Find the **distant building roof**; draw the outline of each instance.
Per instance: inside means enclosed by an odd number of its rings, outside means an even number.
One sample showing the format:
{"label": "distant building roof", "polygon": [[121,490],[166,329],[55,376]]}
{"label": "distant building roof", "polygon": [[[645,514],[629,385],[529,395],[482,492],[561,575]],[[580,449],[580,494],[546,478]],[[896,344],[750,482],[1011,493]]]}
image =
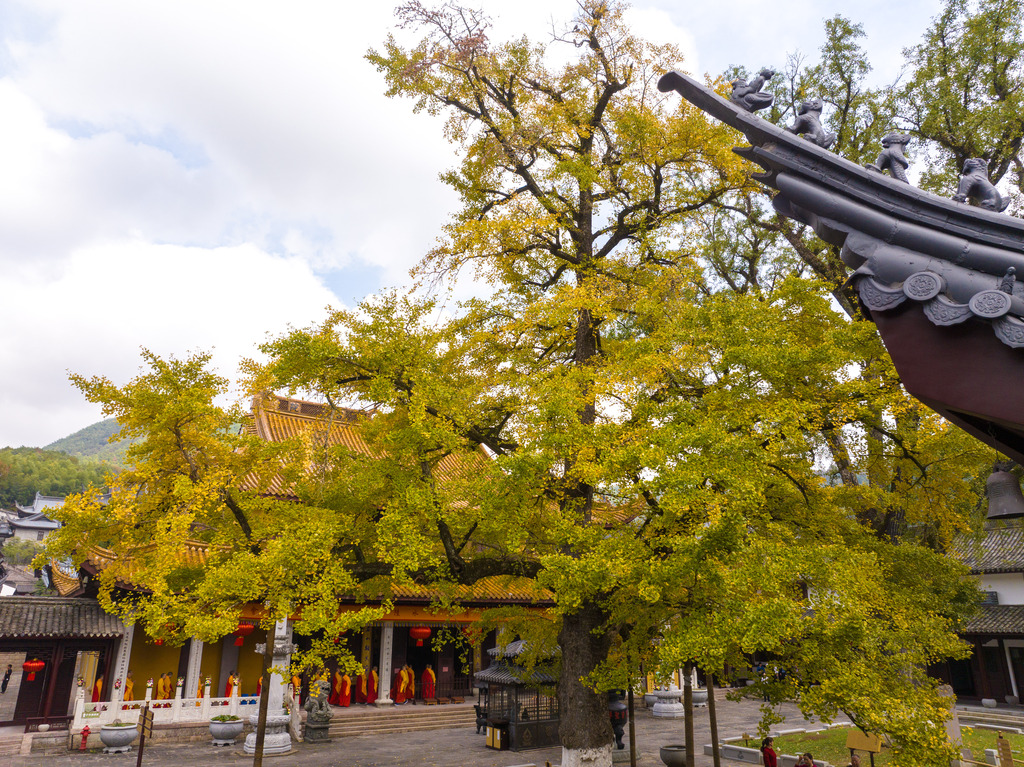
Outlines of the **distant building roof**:
{"label": "distant building roof", "polygon": [[964,629],[961,634],[992,634],[1001,635],[1024,636],[1024,605],[984,605]]}
{"label": "distant building roof", "polygon": [[955,542],[952,552],[953,556],[965,564],[975,573],[1000,573],[1024,571],[1024,525],[1019,519],[1002,523],[988,523],[981,539],[963,536]]}
{"label": "distant building roof", "polygon": [[3,581],[3,585],[15,588],[16,594],[25,595],[33,595],[37,584],[41,580],[34,575],[32,569],[5,563],[8,571],[7,576]]}
{"label": "distant building roof", "polygon": [[16,503],[15,506],[21,516],[30,516],[49,508],[59,507],[63,505],[65,498],[64,496],[45,496],[36,491],[35,499],[31,505],[25,506]]}
{"label": "distant building roof", "polygon": [[11,527],[15,529],[42,530],[55,530],[60,527],[60,523],[47,517],[42,511],[16,519],[9,519]]}
{"label": "distant building roof", "polygon": [[118,637],[124,635],[125,627],[117,617],[104,612],[96,600],[75,598],[20,596],[0,597],[0,639],[27,638],[77,638]]}

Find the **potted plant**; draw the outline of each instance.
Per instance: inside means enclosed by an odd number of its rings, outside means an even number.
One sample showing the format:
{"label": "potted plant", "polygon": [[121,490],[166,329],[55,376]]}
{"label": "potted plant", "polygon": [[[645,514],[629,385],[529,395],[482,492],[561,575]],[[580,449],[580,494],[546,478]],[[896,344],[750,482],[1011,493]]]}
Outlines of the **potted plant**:
{"label": "potted plant", "polygon": [[227,714],[211,717],[209,726],[214,745],[233,745],[235,738],[244,730],[244,721],[238,716]]}
{"label": "potted plant", "polygon": [[100,738],[105,747],[103,752],[110,753],[127,752],[138,735],[138,730],[135,723],[128,723],[115,719],[114,721],[102,726],[100,730]]}

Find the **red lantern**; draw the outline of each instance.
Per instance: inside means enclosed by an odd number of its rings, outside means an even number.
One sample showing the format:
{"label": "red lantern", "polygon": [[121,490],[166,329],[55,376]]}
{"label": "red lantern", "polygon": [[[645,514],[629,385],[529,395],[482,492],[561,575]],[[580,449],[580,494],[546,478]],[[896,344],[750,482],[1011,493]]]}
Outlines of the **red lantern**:
{"label": "red lantern", "polygon": [[244,642],[244,638],[253,632],[255,628],[254,624],[246,623],[240,623],[235,631],[236,637],[234,644],[236,646],[242,646]]}
{"label": "red lantern", "polygon": [[154,645],[159,646],[163,646],[164,644],[164,640],[159,638],[154,640]]}
{"label": "red lantern", "polygon": [[23,663],[23,669],[27,674],[26,681],[34,681],[36,673],[40,672],[44,669],[45,664],[42,660],[34,659]]}
{"label": "red lantern", "polygon": [[419,647],[423,646],[423,642],[431,636],[431,628],[424,626],[417,626],[410,629],[410,637],[416,640],[416,646]]}

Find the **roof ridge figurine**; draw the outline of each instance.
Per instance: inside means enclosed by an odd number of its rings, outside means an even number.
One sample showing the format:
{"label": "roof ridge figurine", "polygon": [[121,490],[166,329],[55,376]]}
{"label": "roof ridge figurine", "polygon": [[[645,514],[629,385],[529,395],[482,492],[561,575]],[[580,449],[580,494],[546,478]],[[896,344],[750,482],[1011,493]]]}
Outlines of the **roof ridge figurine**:
{"label": "roof ridge figurine", "polygon": [[1004,199],[988,178],[988,161],[983,158],[970,158],[964,161],[963,171],[960,177],[958,188],[952,199],[957,202],[971,202],[982,209],[1003,212],[1009,204],[1009,198]]}
{"label": "roof ridge figurine", "polygon": [[731,81],[732,89],[730,97],[730,101],[734,104],[749,112],[754,112],[768,107],[772,105],[774,98],[772,94],[762,92],[761,88],[777,73],[773,70],[768,68],[762,68],[756,77],[749,82],[744,78],[737,78]]}
{"label": "roof ridge figurine", "polygon": [[826,133],[821,123],[821,116],[823,108],[823,102],[821,98],[816,97],[802,102],[799,108],[795,122],[792,126],[787,126],[786,130],[812,141],[819,146],[825,149],[829,149],[838,137],[834,132]]}
{"label": "roof ridge figurine", "polygon": [[894,131],[886,135],[882,140],[883,151],[879,155],[875,163],[864,165],[867,169],[882,173],[886,171],[896,180],[910,184],[905,172],[910,163],[905,157],[904,150],[911,140],[911,135]]}

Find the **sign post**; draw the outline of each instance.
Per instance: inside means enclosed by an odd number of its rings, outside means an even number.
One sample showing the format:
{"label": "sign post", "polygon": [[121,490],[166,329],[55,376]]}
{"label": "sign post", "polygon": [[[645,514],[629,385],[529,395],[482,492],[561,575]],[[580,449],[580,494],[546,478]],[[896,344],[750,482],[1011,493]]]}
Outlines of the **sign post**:
{"label": "sign post", "polygon": [[136,767],[141,767],[142,760],[145,743],[147,736],[152,736],[152,731],[154,715],[147,704],[142,710],[139,722],[137,726],[140,732],[140,737]]}

